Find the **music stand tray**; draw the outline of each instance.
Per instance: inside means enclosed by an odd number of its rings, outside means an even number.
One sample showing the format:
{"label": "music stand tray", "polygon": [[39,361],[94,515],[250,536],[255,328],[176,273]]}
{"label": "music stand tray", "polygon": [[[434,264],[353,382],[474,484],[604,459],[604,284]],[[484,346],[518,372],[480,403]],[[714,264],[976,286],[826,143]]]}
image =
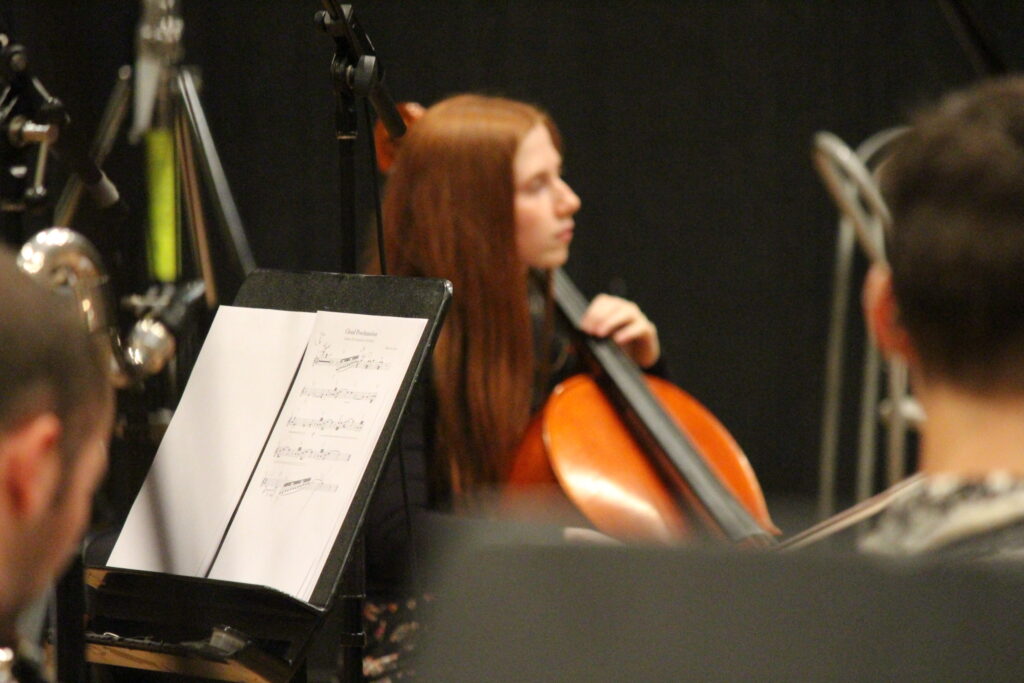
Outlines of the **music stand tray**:
{"label": "music stand tray", "polygon": [[244,280],[234,304],[242,307],[311,312],[328,311],[427,319],[426,326],[347,514],[308,602],[269,587],[113,567],[88,568],[87,659],[91,662],[235,681],[291,681],[301,674],[308,652],[330,616],[341,617],[342,625],[340,668],[357,669],[346,673],[357,681],[362,647],[361,604],[365,589],[361,534],[363,518],[391,447],[398,435],[413,388],[429,358],[451,298],[451,283],[438,279],[256,270]]}

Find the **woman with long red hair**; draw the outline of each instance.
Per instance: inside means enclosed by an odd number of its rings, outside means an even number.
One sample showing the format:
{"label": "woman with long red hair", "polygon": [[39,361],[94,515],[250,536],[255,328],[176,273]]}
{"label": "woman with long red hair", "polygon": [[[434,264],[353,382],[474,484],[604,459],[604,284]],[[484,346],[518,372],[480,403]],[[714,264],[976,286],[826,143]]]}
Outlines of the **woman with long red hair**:
{"label": "woman with long red hair", "polygon": [[[371,645],[389,629],[379,627],[383,615],[395,613],[375,599],[401,583],[403,551],[408,542],[401,510],[406,498],[413,507],[442,510],[477,511],[507,476],[512,457],[534,411],[553,386],[553,380],[565,375],[568,343],[554,332],[546,274],[567,262],[580,200],[562,177],[561,137],[551,118],[534,106],[503,98],[461,94],[430,107],[404,137],[389,176],[384,203],[384,245],[389,275],[443,277],[454,284],[452,305],[434,352],[431,374],[404,427],[401,455],[392,459],[375,496],[367,526],[370,635]],[[613,338],[645,369],[659,363],[660,349],[656,328],[631,301],[600,294],[591,304],[580,326],[586,333]]]}

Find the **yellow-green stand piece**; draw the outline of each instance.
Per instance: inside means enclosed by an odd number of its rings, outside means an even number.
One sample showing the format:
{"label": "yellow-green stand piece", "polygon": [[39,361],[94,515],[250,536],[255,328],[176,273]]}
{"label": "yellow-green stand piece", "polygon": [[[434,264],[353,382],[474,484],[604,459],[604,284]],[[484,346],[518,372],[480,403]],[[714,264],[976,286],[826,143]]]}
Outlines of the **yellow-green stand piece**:
{"label": "yellow-green stand piece", "polygon": [[159,282],[174,282],[178,280],[180,271],[180,242],[178,230],[175,154],[173,131],[169,128],[153,128],[145,134],[147,180],[149,200],[149,223],[150,227],[148,243],[149,251],[150,277]]}

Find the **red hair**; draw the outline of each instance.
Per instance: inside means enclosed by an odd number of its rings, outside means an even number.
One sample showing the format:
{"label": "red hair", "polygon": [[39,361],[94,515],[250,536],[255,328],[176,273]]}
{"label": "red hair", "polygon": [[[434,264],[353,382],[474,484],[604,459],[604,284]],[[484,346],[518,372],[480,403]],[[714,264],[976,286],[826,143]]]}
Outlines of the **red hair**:
{"label": "red hair", "polygon": [[389,178],[384,207],[386,253],[390,272],[395,275],[441,277],[453,282],[453,303],[434,353],[434,387],[437,397],[436,466],[449,475],[454,494],[461,497],[499,483],[506,477],[512,455],[528,424],[537,372],[531,316],[528,305],[528,270],[517,254],[515,237],[513,159],[522,140],[538,124],[547,126],[557,146],[560,139],[548,116],[530,105],[502,98],[460,94],[430,107],[404,138]]}

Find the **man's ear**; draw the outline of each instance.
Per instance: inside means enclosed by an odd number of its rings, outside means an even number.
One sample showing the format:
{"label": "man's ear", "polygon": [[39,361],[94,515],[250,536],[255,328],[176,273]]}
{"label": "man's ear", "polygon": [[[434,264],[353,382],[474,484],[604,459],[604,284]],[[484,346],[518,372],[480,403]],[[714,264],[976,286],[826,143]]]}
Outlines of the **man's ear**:
{"label": "man's ear", "polygon": [[0,441],[0,474],[10,513],[18,518],[34,518],[49,507],[56,493],[61,478],[61,466],[58,448],[61,434],[61,421],[52,413],[43,413],[32,418],[2,437]]}
{"label": "man's ear", "polygon": [[887,265],[874,264],[869,270],[864,284],[862,300],[866,321],[876,344],[885,356],[898,355],[908,362],[912,362],[917,358],[910,336],[900,322],[899,308],[893,292],[891,271]]}

